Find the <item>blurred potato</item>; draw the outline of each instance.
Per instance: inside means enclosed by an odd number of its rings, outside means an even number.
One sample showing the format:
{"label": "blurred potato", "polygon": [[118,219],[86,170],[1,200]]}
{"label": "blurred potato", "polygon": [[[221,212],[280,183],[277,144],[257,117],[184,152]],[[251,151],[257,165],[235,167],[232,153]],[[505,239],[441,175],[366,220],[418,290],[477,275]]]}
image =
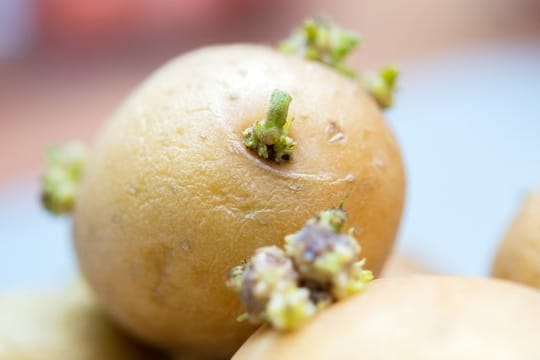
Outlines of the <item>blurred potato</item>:
{"label": "blurred potato", "polygon": [[62,359],[77,360],[158,359],[162,358],[159,354],[137,343],[120,332],[104,315],[93,300],[85,287],[81,285],[59,291],[31,292],[24,294],[3,295],[0,299],[0,360],[35,360]]}
{"label": "blurred potato", "polygon": [[528,196],[524,201],[520,210],[507,231],[497,252],[492,271],[493,276],[525,284],[540,289],[540,192]]}
{"label": "blurred potato", "polygon": [[299,359],[322,360],[330,359],[351,360],[363,359],[390,360],[466,360],[487,359],[491,360],[540,359],[540,343],[537,338],[540,333],[540,293],[529,288],[509,282],[491,279],[421,275],[375,280],[363,293],[329,307],[304,327],[293,332],[282,333],[263,327],[253,335],[234,356],[233,360],[294,360]]}

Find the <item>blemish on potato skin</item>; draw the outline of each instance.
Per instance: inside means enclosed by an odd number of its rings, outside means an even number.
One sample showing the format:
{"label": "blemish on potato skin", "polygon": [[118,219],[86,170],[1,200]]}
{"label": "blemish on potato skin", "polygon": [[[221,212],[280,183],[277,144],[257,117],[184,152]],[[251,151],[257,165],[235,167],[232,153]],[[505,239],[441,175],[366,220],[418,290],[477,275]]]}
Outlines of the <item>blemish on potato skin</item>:
{"label": "blemish on potato skin", "polygon": [[181,136],[184,135],[184,129],[179,127],[178,126],[175,130],[175,132],[177,136]]}
{"label": "blemish on potato skin", "polygon": [[239,94],[235,92],[229,92],[227,98],[231,101],[235,101],[239,99]]}
{"label": "blemish on potato skin", "polygon": [[302,112],[299,116],[299,119],[303,121],[309,120],[309,116],[308,114],[303,112],[303,114]]}
{"label": "blemish on potato skin", "polygon": [[238,75],[242,76],[240,77],[244,77],[246,76],[248,71],[247,70],[243,68],[239,68],[237,71]]}
{"label": "blemish on potato skin", "polygon": [[139,262],[139,266],[135,266],[143,272],[137,271],[137,272],[147,284],[151,300],[162,306],[166,301],[166,291],[165,287],[170,285],[168,280],[171,274],[171,267],[174,253],[173,248],[161,242],[157,242],[147,247],[143,252]]}
{"label": "blemish on potato skin", "polygon": [[302,187],[300,184],[292,183],[290,183],[286,186],[290,189],[294,191],[300,191]]}
{"label": "blemish on potato skin", "polygon": [[184,114],[189,115],[201,112],[211,111],[211,109],[209,106],[205,105],[202,106],[186,109]]}
{"label": "blemish on potato skin", "polygon": [[192,250],[191,245],[188,240],[184,240],[180,242],[180,247],[186,252],[190,253]]}
{"label": "blemish on potato skin", "polygon": [[128,194],[132,195],[136,195],[139,191],[139,190],[136,186],[132,184],[128,184],[126,190]]}
{"label": "blemish on potato skin", "polygon": [[374,167],[379,168],[384,168],[386,164],[385,160],[379,157],[375,156],[374,156],[371,163]]}
{"label": "blemish on potato skin", "polygon": [[349,174],[345,176],[344,180],[347,182],[351,183],[355,181],[356,180],[356,176],[352,174]]}
{"label": "blemish on potato skin", "polygon": [[176,184],[171,184],[170,183],[169,188],[172,193],[172,194],[177,195],[180,191],[181,190],[180,185]]}
{"label": "blemish on potato skin", "polygon": [[246,219],[253,220],[257,221],[260,225],[267,225],[274,217],[274,211],[266,209],[262,209],[264,210],[257,210],[249,212],[245,217]]}
{"label": "blemish on potato skin", "polygon": [[332,121],[331,121],[326,128],[325,131],[328,142],[333,143],[339,142],[344,140],[345,136],[342,130],[336,122]]}

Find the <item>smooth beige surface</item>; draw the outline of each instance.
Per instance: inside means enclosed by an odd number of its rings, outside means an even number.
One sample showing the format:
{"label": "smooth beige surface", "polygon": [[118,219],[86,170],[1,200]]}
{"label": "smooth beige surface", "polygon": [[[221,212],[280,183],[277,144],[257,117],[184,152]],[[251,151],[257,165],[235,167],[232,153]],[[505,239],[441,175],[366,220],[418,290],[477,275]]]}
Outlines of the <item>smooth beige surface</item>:
{"label": "smooth beige surface", "polygon": [[85,288],[80,286],[60,291],[7,295],[0,298],[0,360],[56,360],[61,359],[78,360],[159,359],[158,355],[138,344],[124,335],[106,319],[101,311],[90,297]]}
{"label": "smooth beige surface", "polygon": [[299,331],[288,334],[282,334],[263,328],[253,335],[234,356],[232,360],[271,360],[321,359],[434,360],[476,360],[480,359],[499,360],[531,360],[540,359],[540,343],[537,338],[540,333],[540,293],[523,286],[497,280],[433,276],[425,275],[376,280],[364,293],[332,306]]}
{"label": "smooth beige surface", "polygon": [[540,192],[528,196],[525,200],[520,211],[509,228],[500,246],[495,259],[492,272],[494,276],[514,281],[535,287],[540,289]]}
{"label": "smooth beige surface", "polygon": [[[343,199],[350,216],[347,226],[355,226],[369,268],[378,273],[390,250],[399,224],[403,204],[404,178],[399,150],[376,105],[354,82],[321,65],[285,55],[266,47],[246,45],[232,45],[202,49],[176,59],[157,72],[138,89],[119,110],[100,135],[86,171],[74,214],[76,249],[84,273],[107,309],[119,322],[139,336],[157,344],[226,356],[232,354],[255,328],[235,320],[243,311],[237,297],[223,285],[228,270],[250,256],[258,246],[282,243],[284,235],[294,232],[320,210],[338,205]],[[244,129],[265,116],[271,93],[276,87],[289,92],[293,98],[289,114],[295,119],[290,132],[298,144],[292,163],[279,165],[264,162],[244,148],[241,134]]]}

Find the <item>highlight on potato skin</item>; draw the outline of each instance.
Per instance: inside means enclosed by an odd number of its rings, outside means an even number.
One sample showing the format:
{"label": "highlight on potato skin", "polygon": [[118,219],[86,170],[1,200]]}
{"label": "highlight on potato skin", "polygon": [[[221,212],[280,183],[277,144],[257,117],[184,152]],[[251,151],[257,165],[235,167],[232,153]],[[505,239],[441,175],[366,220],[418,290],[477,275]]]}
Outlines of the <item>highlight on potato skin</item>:
{"label": "highlight on potato skin", "polygon": [[352,227],[345,236],[341,231],[347,215],[341,207],[323,210],[315,217],[311,219],[298,232],[285,236],[285,250],[272,246],[259,248],[246,264],[237,266],[230,271],[227,285],[239,294],[241,300],[248,312],[240,319],[248,319],[255,323],[268,323],[277,330],[289,331],[301,327],[318,312],[335,302],[362,291],[373,278],[372,272],[362,269],[365,261],[359,259],[360,246],[354,236]]}
{"label": "highlight on potato skin", "polygon": [[493,264],[492,271],[493,276],[517,282],[540,289],[540,192],[536,192],[528,195],[523,201],[519,210],[506,232],[497,251]]}

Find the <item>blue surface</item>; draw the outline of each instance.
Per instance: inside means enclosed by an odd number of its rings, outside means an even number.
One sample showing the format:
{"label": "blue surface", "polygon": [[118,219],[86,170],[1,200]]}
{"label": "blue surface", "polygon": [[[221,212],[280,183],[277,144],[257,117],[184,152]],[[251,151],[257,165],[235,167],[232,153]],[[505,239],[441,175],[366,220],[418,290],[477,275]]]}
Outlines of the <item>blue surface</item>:
{"label": "blue surface", "polygon": [[452,54],[444,54],[439,58],[406,66],[397,108],[389,116],[403,148],[408,174],[408,200],[399,248],[440,270],[463,274],[487,274],[497,245],[507,225],[526,193],[540,186],[540,45],[524,44],[507,47],[487,47],[467,50]]}
{"label": "blue surface", "polygon": [[[418,62],[405,64],[396,109],[388,114],[404,152],[408,175],[408,194],[406,211],[398,248],[441,271],[464,274],[484,274],[488,272],[494,250],[522,195],[540,185],[540,46],[524,43],[520,45],[478,48],[458,51]],[[39,208],[36,183],[29,181],[25,184],[0,191],[0,292],[22,287],[51,285],[72,279],[76,273],[71,245],[69,219],[50,217]]]}
{"label": "blue surface", "polygon": [[0,193],[0,293],[10,290],[27,288],[35,286],[44,287],[70,281],[76,277],[76,264],[74,258],[70,239],[71,229],[69,217],[54,217],[46,213],[41,209],[39,201],[38,184],[34,182],[27,181],[4,189]]}

